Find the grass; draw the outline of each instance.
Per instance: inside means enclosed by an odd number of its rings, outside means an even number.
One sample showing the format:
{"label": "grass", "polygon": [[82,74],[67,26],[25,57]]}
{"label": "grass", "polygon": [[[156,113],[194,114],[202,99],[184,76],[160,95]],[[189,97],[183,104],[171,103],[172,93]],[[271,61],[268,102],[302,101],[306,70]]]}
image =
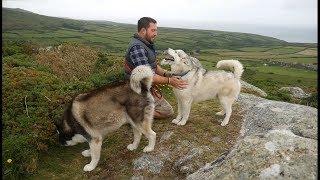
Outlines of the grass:
{"label": "grass", "polygon": [[300,69],[283,67],[273,66],[262,66],[258,67],[252,67],[249,69],[255,70],[262,73],[266,73],[285,76],[294,77],[298,79],[315,80],[317,79],[317,73],[313,71]]}

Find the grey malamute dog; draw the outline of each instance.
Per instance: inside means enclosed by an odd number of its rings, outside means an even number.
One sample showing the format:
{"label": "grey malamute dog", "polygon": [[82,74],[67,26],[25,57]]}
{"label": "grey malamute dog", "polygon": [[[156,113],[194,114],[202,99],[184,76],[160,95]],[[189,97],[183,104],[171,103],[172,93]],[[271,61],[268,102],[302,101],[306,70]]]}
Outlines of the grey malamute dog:
{"label": "grey malamute dog", "polygon": [[237,60],[222,60],[217,63],[217,67],[223,69],[230,70],[233,72],[222,71],[224,70],[214,71],[210,71],[203,68],[201,64],[196,58],[189,56],[182,50],[174,50],[169,48],[167,52],[174,58],[172,60],[171,58],[162,60],[161,64],[167,64],[171,65],[171,73],[180,77],[188,82],[188,86],[184,89],[180,89],[172,88],[178,100],[178,116],[171,122],[180,125],[185,125],[189,117],[192,103],[217,98],[224,109],[216,114],[220,115],[227,114],[221,124],[223,126],[228,124],[232,111],[232,105],[239,95],[241,88],[240,79],[243,72],[243,65]]}
{"label": "grey malamute dog", "polygon": [[130,78],[130,82],[128,81],[99,88],[90,92],[81,94],[75,97],[72,101],[70,105],[65,111],[63,120],[61,124],[57,125],[57,129],[59,134],[59,140],[61,144],[68,146],[83,142],[88,142],[90,149],[83,151],[82,155],[86,157],[91,157],[91,162],[84,166],[84,171],[91,171],[97,166],[100,156],[101,147],[104,137],[109,133],[119,128],[126,123],[130,123],[133,129],[134,139],[133,143],[127,146],[128,150],[133,150],[137,148],[140,142],[141,136],[143,134],[148,138],[149,144],[144,148],[143,152],[148,152],[154,149],[156,137],[156,133],[151,129],[152,127],[154,108],[154,100],[150,90],[153,79],[153,73],[149,66],[138,66],[133,70]]}

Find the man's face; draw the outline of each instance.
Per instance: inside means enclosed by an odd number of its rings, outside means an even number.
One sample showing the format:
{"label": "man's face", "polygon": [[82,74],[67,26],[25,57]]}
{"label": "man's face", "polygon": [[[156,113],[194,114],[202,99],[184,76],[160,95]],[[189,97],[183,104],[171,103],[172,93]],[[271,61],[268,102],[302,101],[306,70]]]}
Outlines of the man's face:
{"label": "man's face", "polygon": [[145,39],[149,42],[152,43],[154,42],[155,38],[157,35],[157,25],[154,23],[150,23],[149,26],[150,27],[146,29]]}

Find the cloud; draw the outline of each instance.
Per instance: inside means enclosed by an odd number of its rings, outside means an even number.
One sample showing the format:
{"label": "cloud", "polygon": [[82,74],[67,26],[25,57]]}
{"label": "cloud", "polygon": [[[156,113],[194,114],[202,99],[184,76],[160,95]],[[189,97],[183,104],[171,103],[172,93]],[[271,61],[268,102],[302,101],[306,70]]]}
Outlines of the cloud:
{"label": "cloud", "polygon": [[135,23],[141,16],[150,16],[160,21],[157,22],[166,21],[187,22],[192,23],[196,22],[203,23],[228,23],[251,24],[295,26],[316,26],[317,22],[317,0],[166,0],[150,2],[150,0],[129,1],[127,0],[3,0],[3,7],[19,7],[37,13],[50,16],[63,17],[67,17],[76,19],[95,20],[107,20],[128,23]]}

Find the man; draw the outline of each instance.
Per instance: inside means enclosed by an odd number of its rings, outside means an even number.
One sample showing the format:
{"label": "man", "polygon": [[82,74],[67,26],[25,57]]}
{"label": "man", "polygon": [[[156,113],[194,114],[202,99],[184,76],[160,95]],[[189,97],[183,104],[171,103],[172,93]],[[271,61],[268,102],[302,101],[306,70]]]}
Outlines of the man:
{"label": "man", "polygon": [[[138,22],[138,33],[135,33],[131,41],[128,46],[126,54],[125,63],[125,78],[129,80],[131,72],[136,66],[149,64],[154,72],[153,82],[156,86],[158,84],[170,84],[175,87],[181,89],[185,88],[187,82],[171,75],[170,73],[160,67],[156,62],[156,55],[154,45],[154,41],[157,34],[157,22],[153,18],[147,17],[141,17]],[[161,93],[155,91],[155,87],[154,85],[153,92],[155,103],[155,107],[154,118],[166,118],[172,116],[174,113],[172,106],[163,98]]]}

